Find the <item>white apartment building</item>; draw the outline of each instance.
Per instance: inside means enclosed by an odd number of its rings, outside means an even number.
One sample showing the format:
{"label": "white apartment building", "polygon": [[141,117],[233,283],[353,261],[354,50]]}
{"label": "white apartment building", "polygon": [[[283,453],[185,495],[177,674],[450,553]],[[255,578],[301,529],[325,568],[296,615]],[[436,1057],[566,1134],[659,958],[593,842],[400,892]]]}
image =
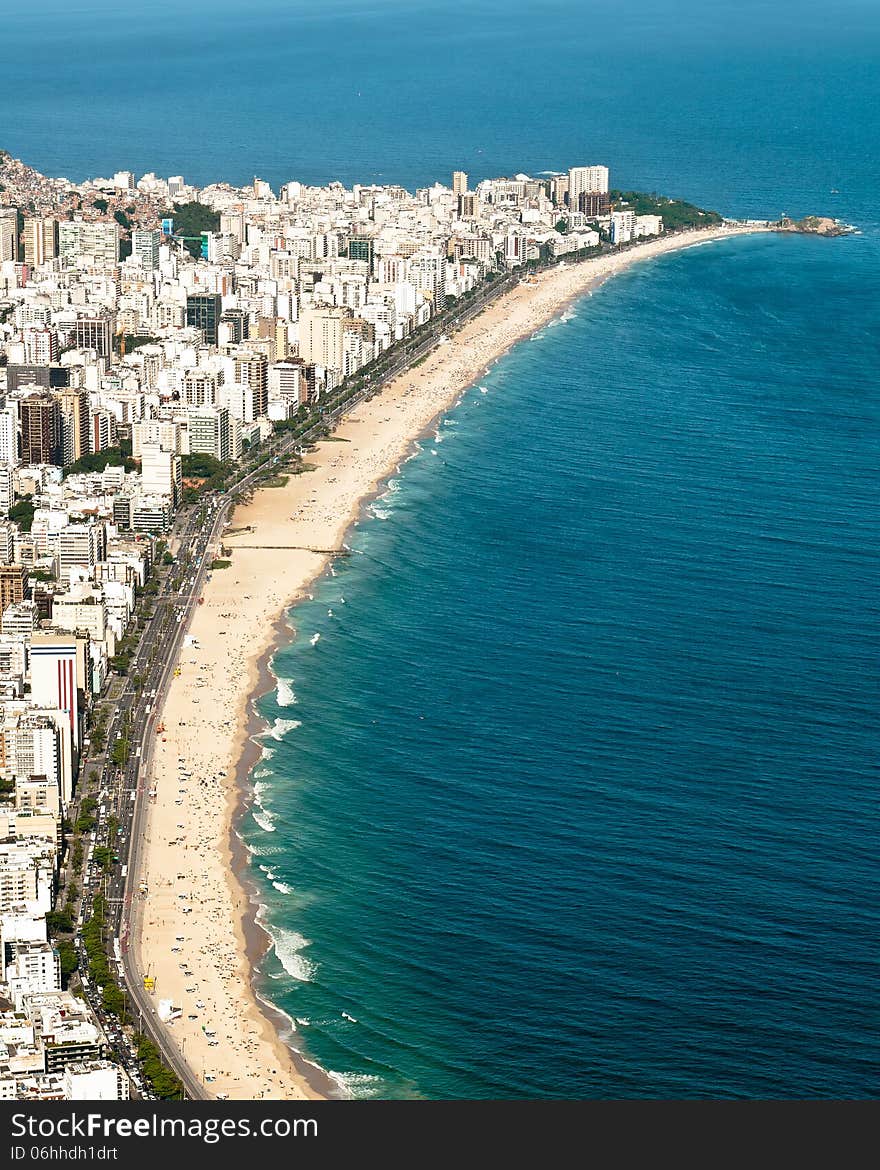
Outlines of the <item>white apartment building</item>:
{"label": "white apartment building", "polygon": [[616,244],[629,242],[633,237],[635,216],[633,210],[620,210],[611,213],[610,231],[611,243]]}
{"label": "white apartment building", "polygon": [[155,495],[168,497],[174,508],[180,502],[182,489],[182,472],[180,456],[174,452],[167,450],[156,443],[143,443],[141,450],[141,467],[142,487],[144,495]]}
{"label": "white apartment building", "polygon": [[303,374],[303,368],[301,364],[293,362],[278,362],[269,367],[269,402],[280,401],[294,410],[307,401],[307,388]]}
{"label": "white apartment building", "polygon": [[0,856],[0,913],[6,914],[24,903],[36,903],[38,899],[38,889],[39,873],[29,856],[11,860]]}
{"label": "white apartment building", "polygon": [[58,953],[49,943],[24,943],[16,946],[12,960],[5,968],[5,979],[10,996],[19,1011],[24,997],[37,993],[61,991],[61,980],[60,959]]}
{"label": "white apartment building", "polygon": [[70,1064],[65,1067],[63,1075],[64,1091],[64,1099],[70,1101],[125,1101],[130,1099],[130,1085],[128,1077],[122,1066],[109,1061],[84,1061]]}
{"label": "white apartment building", "polygon": [[45,327],[33,327],[23,331],[23,341],[25,353],[25,362],[29,364],[46,365],[57,362],[59,354],[59,340],[57,330]]}
{"label": "white apartment building", "polygon": [[298,335],[299,355],[305,362],[319,365],[341,372],[344,363],[343,342],[344,324],[354,316],[348,308],[319,306],[302,309],[298,323]]}
{"label": "white apartment building", "polygon": [[583,193],[592,194],[606,194],[609,190],[609,168],[601,165],[590,165],[570,168],[568,174],[569,185],[568,189],[570,204],[573,208],[577,208],[579,196]]}
{"label": "white apartment building", "polygon": [[35,713],[28,715],[20,714],[12,724],[8,724],[3,732],[6,761],[4,769],[9,775],[26,781],[33,776],[44,777],[47,784],[55,786],[60,792],[61,778],[61,736],[53,718]]}
{"label": "white apartment building", "polygon": [[74,220],[59,222],[59,255],[74,264],[86,258],[92,258],[96,264],[112,267],[119,263],[119,226],[115,223],[88,223]]}
{"label": "white apartment building", "polygon": [[160,256],[159,250],[162,238],[159,230],[133,230],[132,235],[132,256],[139,259],[144,269],[151,272],[159,270]]}
{"label": "white apartment building", "polygon": [[14,405],[10,404],[0,409],[0,465],[16,466],[19,462],[18,421],[18,411]]}
{"label": "white apartment building", "polygon": [[165,450],[179,454],[185,453],[182,447],[181,427],[177,422],[159,419],[141,421],[132,425],[132,454],[134,458],[141,458],[144,444],[158,445]]}
{"label": "white apartment building", "polygon": [[230,416],[240,422],[249,423],[254,422],[256,415],[254,393],[252,386],[248,383],[235,382],[223,384],[219,389],[219,403],[228,411]]}
{"label": "white apartment building", "polygon": [[634,222],[634,234],[636,238],[647,236],[652,236],[661,234],[664,229],[663,221],[661,215],[649,215],[636,216]]}
{"label": "white apartment building", "polygon": [[11,604],[4,610],[0,624],[0,633],[18,640],[29,640],[37,624],[38,619],[36,605],[33,600],[26,599],[21,602]]}
{"label": "white apartment building", "polygon": [[206,406],[190,412],[188,428],[190,453],[210,455],[221,461],[233,459],[230,438],[230,411],[225,407]]}
{"label": "white apartment building", "polygon": [[96,524],[69,524],[58,533],[59,570],[62,577],[69,578],[73,570],[82,569],[89,578],[93,576],[94,568],[102,553],[101,542],[103,527]]}
{"label": "white apartment building", "polygon": [[56,628],[73,632],[87,632],[91,640],[99,642],[107,641],[109,634],[108,656],[112,655],[115,649],[115,640],[108,629],[106,608],[103,598],[94,595],[91,590],[78,589],[64,595],[58,594],[53,598],[51,617],[52,623]]}
{"label": "white apartment building", "polygon": [[[15,478],[14,467],[8,463],[0,463],[0,516],[8,515],[9,510],[13,505],[15,498]],[[8,563],[7,560],[1,563]]]}

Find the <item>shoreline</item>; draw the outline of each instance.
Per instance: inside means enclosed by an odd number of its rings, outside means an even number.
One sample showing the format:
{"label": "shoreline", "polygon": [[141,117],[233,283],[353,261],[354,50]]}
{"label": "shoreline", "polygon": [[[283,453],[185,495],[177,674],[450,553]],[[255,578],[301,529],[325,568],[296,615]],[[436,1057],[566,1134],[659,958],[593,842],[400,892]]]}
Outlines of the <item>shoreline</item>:
{"label": "shoreline", "polygon": [[[605,281],[638,262],[699,245],[772,229],[748,225],[734,228],[702,229],[665,236],[619,254],[573,263],[538,274],[533,285],[515,285],[431,352],[419,367],[405,371],[339,421],[334,433],[350,442],[320,441],[307,457],[314,470],[290,476],[284,487],[259,489],[250,502],[237,505],[222,543],[232,549],[231,568],[214,571],[195,612],[159,717],[168,729],[154,752],[150,785],[158,786],[157,800],[148,807],[144,872],[150,892],[132,941],[141,972],[144,952],[156,955],[157,996],[180,996],[183,1017],[165,1029],[197,1076],[210,1061],[214,1078],[205,1089],[245,1100],[264,1095],[283,1099],[345,1096],[336,1081],[278,1033],[296,1025],[258,993],[254,983],[266,953],[275,943],[259,916],[262,906],[249,852],[238,830],[254,803],[253,769],[264,753],[260,741],[272,728],[257,710],[257,701],[278,685],[270,663],[295,632],[287,614],[326,571],[331,556],[310,550],[339,547],[354,524],[444,411],[451,409],[487,367]],[[179,883],[199,882],[201,906],[216,905],[190,926],[185,892],[170,898],[174,872]],[[227,1069],[207,1049],[206,1028],[219,1033],[225,1027]],[[211,779],[198,779],[199,793],[181,773],[203,767]],[[212,1004],[190,1021],[193,994]],[[176,962],[171,943],[183,939],[186,964]],[[190,858],[192,827],[203,833]],[[172,794],[173,771],[177,770],[178,796]]]}

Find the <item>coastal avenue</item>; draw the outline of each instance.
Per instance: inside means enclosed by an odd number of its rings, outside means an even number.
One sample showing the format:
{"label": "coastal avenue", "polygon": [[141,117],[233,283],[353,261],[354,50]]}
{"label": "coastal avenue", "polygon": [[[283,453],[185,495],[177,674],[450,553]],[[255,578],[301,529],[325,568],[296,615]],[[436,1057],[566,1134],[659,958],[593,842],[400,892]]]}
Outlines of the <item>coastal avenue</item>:
{"label": "coastal avenue", "polygon": [[[236,500],[231,493],[225,500],[214,495],[180,513],[170,535],[178,544],[173,574],[184,588],[172,590],[168,573],[129,669],[130,677],[143,680],[137,689],[127,684],[108,722],[106,752],[90,761],[90,767],[99,766],[101,801],[93,846],[108,845],[118,859],[102,885],[112,926],[111,956],[140,1027],[153,1040],[191,1098],[205,1098],[209,1094],[157,1020],[152,998],[145,990],[129,948],[133,919],[142,903],[137,903],[147,805],[147,781],[160,712],[182,643],[209,570],[208,550],[220,539]],[[278,459],[320,436],[327,422],[335,422],[347,411],[428,354],[442,339],[444,329],[458,327],[479,313],[517,279],[509,274],[479,289],[468,304],[438,316],[424,336],[399,343],[358,393],[352,394],[322,413],[322,420],[303,433],[286,436],[274,448]],[[143,1095],[147,1095],[140,1079],[136,1056],[116,1023],[102,1009],[100,991],[86,977],[83,982],[90,1005],[109,1036],[117,1057],[126,1067]],[[101,881],[93,864],[87,867],[77,929],[89,918]],[[122,734],[131,747],[121,770],[109,761],[109,751]],[[247,492],[267,469],[260,466],[235,483],[235,493]],[[87,961],[81,937],[77,932],[76,943],[83,972]],[[112,841],[109,821],[112,815],[119,824]]]}

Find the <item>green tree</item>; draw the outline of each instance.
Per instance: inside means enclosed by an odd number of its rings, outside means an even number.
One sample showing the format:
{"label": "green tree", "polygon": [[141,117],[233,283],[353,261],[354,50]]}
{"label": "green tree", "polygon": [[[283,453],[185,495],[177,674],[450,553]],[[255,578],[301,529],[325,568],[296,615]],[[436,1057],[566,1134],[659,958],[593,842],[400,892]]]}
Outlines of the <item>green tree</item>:
{"label": "green tree", "polygon": [[78,968],[78,957],[76,949],[71,940],[66,939],[56,942],[56,949],[59,955],[61,971],[62,987],[67,988],[70,977]]}
{"label": "green tree", "polygon": [[685,228],[716,225],[721,223],[722,217],[718,212],[701,208],[688,202],[653,193],[614,190],[610,193],[613,207],[630,209],[637,215],[645,215],[652,214],[662,216],[666,231],[673,231]]}
{"label": "green tree", "polygon": [[138,469],[138,462],[123,453],[120,447],[115,447],[84,455],[66,467],[63,472],[64,477],[74,473],[89,472],[102,472],[108,466],[123,466],[126,471],[134,471]]}
{"label": "green tree", "polygon": [[47,927],[51,934],[64,933],[72,933],[74,925],[69,912],[65,910],[53,910],[46,915],[46,921]]}
{"label": "green tree", "polygon": [[104,846],[99,846],[94,849],[92,855],[93,861],[106,872],[110,872],[113,865],[113,854],[111,848]]}
{"label": "green tree", "polygon": [[22,532],[30,532],[36,508],[31,499],[26,498],[16,502],[9,510],[8,515],[10,520],[14,521],[20,528]]}

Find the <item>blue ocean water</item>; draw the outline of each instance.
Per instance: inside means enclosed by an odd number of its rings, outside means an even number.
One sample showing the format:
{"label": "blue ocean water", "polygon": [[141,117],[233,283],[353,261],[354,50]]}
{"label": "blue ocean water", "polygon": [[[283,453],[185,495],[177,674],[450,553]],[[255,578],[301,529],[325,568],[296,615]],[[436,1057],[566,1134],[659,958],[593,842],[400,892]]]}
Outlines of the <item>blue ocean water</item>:
{"label": "blue ocean water", "polygon": [[[504,358],[441,420],[352,534],[353,555],[294,614],[299,636],[275,656],[280,688],[259,703],[274,732],[257,776],[257,818],[246,829],[278,948],[265,965],[265,992],[299,1022],[300,1043],[362,1095],[452,1097],[839,1097],[877,1094],[877,730],[880,682],[877,590],[878,392],[866,373],[878,343],[877,237],[838,241],[757,236],[693,249],[630,270]],[[865,312],[852,312],[855,286]]]}
{"label": "blue ocean water", "polygon": [[498,363],[428,435],[351,536],[354,551],[294,614],[299,636],[276,656],[279,690],[258,703],[272,729],[254,776],[258,800],[243,827],[275,943],[262,976],[263,991],[297,1021],[298,1043],[360,1095],[450,1097],[846,1097],[878,1094],[877,952],[878,393],[880,217],[877,213],[880,14],[872,0],[800,4],[634,1],[623,9],[584,0],[404,4],[399,0],[267,1],[134,5],[48,3],[3,13],[4,147],[47,172],[78,178],[125,168],[193,179],[429,182],[463,165],[475,177],[607,160],[616,184],[663,190],[739,215],[828,213],[858,224],[862,234],[837,241],[762,236],[693,249],[628,270]]}

